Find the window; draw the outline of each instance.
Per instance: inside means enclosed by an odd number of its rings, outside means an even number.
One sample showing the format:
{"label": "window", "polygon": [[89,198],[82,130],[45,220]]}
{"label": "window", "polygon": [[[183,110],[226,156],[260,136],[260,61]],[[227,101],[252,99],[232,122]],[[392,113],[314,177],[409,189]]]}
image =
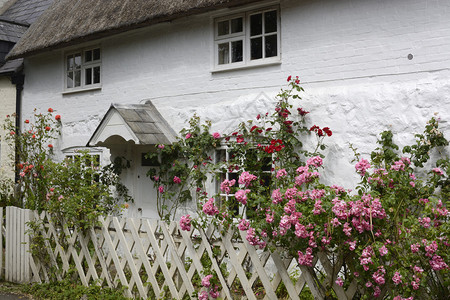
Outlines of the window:
{"label": "window", "polygon": [[83,173],[83,179],[87,180],[87,182],[100,182],[100,177],[97,171],[99,170],[101,163],[101,158],[100,153],[90,152],[86,150],[75,150],[65,154],[65,160],[72,162],[79,166],[86,171],[86,170],[90,169],[93,171]]}
{"label": "window", "polygon": [[280,36],[279,31],[279,24],[278,9],[273,7],[268,9],[230,16],[216,19],[214,23],[215,37],[215,69],[225,69],[270,63],[279,61],[279,40]]}
{"label": "window", "polygon": [[[242,211],[239,211],[239,206],[237,202],[234,198],[234,194],[229,194],[223,193],[220,189],[220,184],[225,180],[236,180],[234,187],[239,187],[238,179],[241,172],[245,170],[257,176],[261,184],[267,188],[267,193],[270,194],[270,190],[272,171],[272,158],[270,154],[262,159],[257,159],[257,153],[258,149],[252,149],[243,153],[236,153],[232,151],[225,145],[216,151],[215,156],[215,162],[221,164],[221,172],[217,174],[216,189],[220,196],[220,201],[221,205],[227,205],[231,211],[234,211],[235,215],[242,214]],[[245,213],[250,218],[253,210],[249,210]],[[237,164],[243,169],[236,168]]]}
{"label": "window", "polygon": [[100,48],[93,48],[70,53],[65,56],[65,70],[66,75],[65,78],[65,90],[71,90],[86,89],[92,87],[99,87],[101,82],[101,52]]}

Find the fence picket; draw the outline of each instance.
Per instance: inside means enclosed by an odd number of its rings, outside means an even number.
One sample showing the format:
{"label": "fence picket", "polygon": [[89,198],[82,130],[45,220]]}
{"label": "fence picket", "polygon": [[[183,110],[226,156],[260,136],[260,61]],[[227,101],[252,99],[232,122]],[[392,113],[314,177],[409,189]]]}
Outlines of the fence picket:
{"label": "fence picket", "polygon": [[[129,297],[137,295],[142,298],[155,297],[159,299],[166,296],[164,292],[169,291],[172,298],[180,299],[206,289],[199,285],[197,280],[205,275],[202,260],[207,257],[210,262],[210,270],[215,273],[220,284],[220,294],[223,299],[231,300],[241,296],[247,299],[259,299],[262,295],[256,295],[256,288],[263,288],[265,292],[264,299],[278,299],[277,289],[283,283],[290,299],[299,299],[306,285],[316,299],[325,299],[324,291],[318,284],[318,278],[312,267],[297,266],[301,272],[294,285],[288,270],[298,263],[292,257],[284,258],[276,251],[272,253],[259,251],[247,242],[245,232],[241,231],[236,235],[231,229],[225,233],[212,225],[205,229],[194,229],[190,231],[182,231],[177,223],[168,224],[155,220],[111,217],[99,218],[99,226],[82,232],[55,222],[49,214],[26,210],[8,206],[6,209],[0,208],[0,214],[5,212],[5,220],[0,219],[0,228],[5,227],[0,234],[0,247],[2,247],[2,232],[5,239],[4,264],[2,264],[0,252],[0,276],[10,281],[21,282],[49,282],[49,275],[62,279],[71,267],[75,266],[77,276],[83,285],[98,284],[116,288],[120,285],[128,288],[123,292]],[[345,262],[342,256],[332,260],[324,253],[320,253],[313,259],[313,265],[326,274],[320,285],[332,286],[338,299],[351,299],[358,290],[356,280],[352,281],[347,289],[339,286],[334,282]],[[40,221],[39,232],[44,238],[44,247],[50,261],[46,263],[30,253],[30,237],[27,233],[29,220]],[[55,274],[49,274],[47,264],[58,270]],[[58,238],[65,238],[65,243],[60,242]],[[269,273],[268,266],[273,268]],[[191,262],[188,266],[187,259]]]}

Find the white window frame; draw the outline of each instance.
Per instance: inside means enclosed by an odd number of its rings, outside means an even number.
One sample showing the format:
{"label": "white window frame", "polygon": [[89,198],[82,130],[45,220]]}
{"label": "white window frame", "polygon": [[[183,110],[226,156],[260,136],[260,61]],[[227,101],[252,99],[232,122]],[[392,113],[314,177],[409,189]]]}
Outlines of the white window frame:
{"label": "white window frame", "polygon": [[93,166],[101,168],[103,165],[102,160],[103,156],[103,152],[102,149],[95,148],[81,147],[72,147],[66,149],[62,151],[63,155],[63,159],[66,159],[77,156],[81,156],[84,154],[81,152],[87,152],[88,155],[93,156],[98,156],[98,166]]}
{"label": "white window frame", "polygon": [[[64,93],[69,93],[73,92],[82,91],[101,88],[102,82],[102,52],[101,47],[97,45],[92,47],[79,49],[68,52],[64,54]],[[74,75],[76,71],[80,71],[80,85],[68,87],[69,83],[69,73],[73,72]],[[80,66],[76,70],[72,69],[69,69],[68,61],[69,57],[73,56],[78,55],[80,56]],[[95,67],[99,69],[99,83],[94,83],[94,71]],[[88,83],[86,73],[89,69],[91,73],[91,83]],[[99,51],[99,59],[94,60],[94,51],[98,49]],[[86,61],[89,51],[92,58],[90,61]],[[71,85],[74,85],[75,80],[73,80]]]}
{"label": "white window frame", "polygon": [[[281,37],[280,14],[280,10],[278,5],[257,9],[249,10],[244,12],[232,14],[214,18],[213,23],[213,68],[212,72],[216,72],[230,70],[275,64],[281,64]],[[251,48],[250,41],[252,37],[250,35],[250,16],[257,14],[263,14],[275,10],[277,14],[277,29],[276,33],[277,51],[277,56],[265,57],[265,43],[262,44],[263,58],[251,60]],[[225,64],[219,64],[219,44],[236,41],[242,40],[243,48],[243,59],[239,62],[229,62]],[[234,19],[242,16],[243,20],[243,29],[242,33],[229,34],[222,37],[218,36],[218,24],[221,22]],[[262,34],[257,36],[263,36],[263,42],[266,35],[274,35],[274,33],[264,33],[264,18],[263,16],[262,30]],[[231,61],[231,46],[229,49],[229,56]]]}
{"label": "white window frame", "polygon": [[[234,170],[230,172],[226,168],[225,175],[225,179],[216,179],[215,186],[215,192],[219,197],[219,201],[220,205],[223,205],[223,200],[227,201],[235,197],[235,194],[233,193],[228,194],[224,193],[220,190],[220,186],[223,181],[232,179],[229,174],[231,173],[238,174],[241,170],[238,171]],[[216,149],[214,154],[216,163],[220,162],[218,159],[220,158],[218,152],[221,151],[225,151],[225,162],[222,163],[227,166],[230,159],[230,149],[226,143],[223,143],[220,147]],[[242,216],[242,206],[239,205],[239,209],[238,214]],[[271,170],[269,171],[263,171],[264,173],[273,175],[273,171]],[[239,187],[238,178],[240,177],[238,176],[235,178],[236,182],[236,186]],[[271,169],[273,169],[273,163]],[[224,174],[221,171],[220,174]],[[256,150],[256,144],[255,147]]]}

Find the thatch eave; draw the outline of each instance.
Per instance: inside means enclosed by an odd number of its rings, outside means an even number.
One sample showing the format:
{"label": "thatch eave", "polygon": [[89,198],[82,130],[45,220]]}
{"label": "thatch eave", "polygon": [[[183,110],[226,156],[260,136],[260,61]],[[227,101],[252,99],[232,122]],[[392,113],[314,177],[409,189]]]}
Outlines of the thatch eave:
{"label": "thatch eave", "polygon": [[29,40],[33,40],[33,37],[40,34],[39,21],[32,25],[30,29],[16,45],[11,51],[7,57],[8,60],[27,57],[54,50],[60,49],[87,42],[93,41],[129,31],[138,29],[186,17],[224,8],[228,8],[261,1],[262,0],[211,0],[208,5],[193,7],[188,7],[187,9],[173,10],[168,10],[164,13],[156,14],[139,19],[132,19],[126,20],[115,25],[98,28],[92,25],[92,29],[79,34],[69,34],[64,38],[45,42],[28,43]]}

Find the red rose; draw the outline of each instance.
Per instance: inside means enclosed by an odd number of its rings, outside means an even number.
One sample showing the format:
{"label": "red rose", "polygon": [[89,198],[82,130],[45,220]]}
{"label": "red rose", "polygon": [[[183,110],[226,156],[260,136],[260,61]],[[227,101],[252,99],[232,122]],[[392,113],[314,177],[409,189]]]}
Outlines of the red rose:
{"label": "red rose", "polygon": [[29,120],[27,119],[24,121],[27,125],[29,122]]}
{"label": "red rose", "polygon": [[48,145],[49,148],[53,148],[53,145],[51,144]]}
{"label": "red rose", "polygon": [[53,112],[53,110],[54,109],[50,108],[49,107],[48,112]]}
{"label": "red rose", "polygon": [[291,80],[292,76],[290,76],[292,75],[288,76],[287,81],[289,82]]}
{"label": "red rose", "polygon": [[328,128],[330,127],[324,127],[323,130],[327,135],[327,136],[331,136],[332,135],[332,131]]}
{"label": "red rose", "polygon": [[55,120],[60,121],[61,117],[60,115],[56,115],[55,118]]}
{"label": "red rose", "polygon": [[48,126],[46,126],[45,129],[46,131],[50,131],[51,128]]}
{"label": "red rose", "polygon": [[304,116],[310,112],[304,110],[301,108],[297,108],[298,112],[301,116]]}

